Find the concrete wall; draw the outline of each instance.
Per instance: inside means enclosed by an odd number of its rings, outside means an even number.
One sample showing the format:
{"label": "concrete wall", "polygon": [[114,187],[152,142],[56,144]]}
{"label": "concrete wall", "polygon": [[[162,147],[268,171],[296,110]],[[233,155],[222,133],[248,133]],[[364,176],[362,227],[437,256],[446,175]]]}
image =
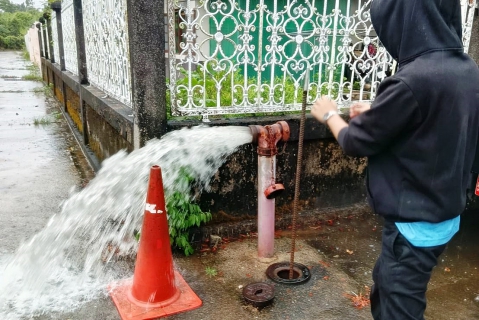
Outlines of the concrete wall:
{"label": "concrete wall", "polygon": [[89,145],[92,150],[99,159],[101,161],[116,153],[120,150],[125,149],[129,151],[133,151],[132,144],[128,142],[128,135],[132,136],[130,131],[132,130],[126,126],[119,126],[119,131],[115,128],[100,114],[88,104],[86,106],[86,115],[88,123],[88,127]]}
{"label": "concrete wall", "polygon": [[[44,77],[50,74],[55,96],[64,106],[65,112],[70,121],[72,129],[76,131],[80,142],[88,141],[84,150],[100,162],[122,149],[133,151],[133,130],[132,109],[111,98],[104,98],[104,93],[92,86],[80,85],[77,77],[67,71],[60,71],[59,65],[43,59],[46,71]],[[300,207],[304,209],[323,207],[342,207],[365,202],[365,193],[363,179],[366,163],[365,159],[352,158],[344,156],[338,145],[324,126],[309,117],[306,126],[304,149],[303,174],[301,181]],[[199,205],[205,210],[209,210],[213,213],[215,222],[234,221],[255,218],[257,208],[257,157],[256,146],[246,144],[229,157],[211,182],[211,191],[202,193]],[[286,190],[276,201],[278,215],[291,213],[293,200],[298,146],[299,116],[290,116],[289,118],[271,117],[234,120],[213,120],[210,125],[233,125],[246,126],[254,124],[265,125],[274,123],[280,120],[286,120],[291,128],[291,137],[282,153],[277,156],[277,180],[285,185]],[[168,121],[167,132],[188,126],[200,125],[201,121]],[[82,118],[82,107],[85,108],[85,119]]]}
{"label": "concrete wall", "polygon": [[[301,210],[323,208],[336,208],[347,207],[357,204],[364,204],[366,199],[366,191],[364,185],[364,177],[366,166],[366,159],[345,156],[330,132],[325,126],[308,116],[305,127],[305,138],[303,149],[302,173],[300,187],[299,206]],[[240,147],[238,151],[231,155],[210,182],[211,192],[203,192],[200,199],[201,209],[212,211],[214,221],[221,222],[255,219],[257,211],[257,175],[258,157],[255,145],[250,144]],[[284,145],[281,141],[278,145],[279,153],[277,157],[277,181],[285,185],[285,190],[276,200],[276,212],[279,219],[283,215],[291,216],[293,203],[298,149],[298,141],[300,117],[296,115],[287,117],[272,117],[236,119],[212,121],[211,125],[229,125],[240,126],[273,124],[284,119],[290,127],[291,133],[290,140]],[[193,122],[168,121],[169,131],[197,124]]]}
{"label": "concrete wall", "polygon": [[32,26],[27,32],[25,36],[26,46],[26,48],[29,53],[30,60],[36,65],[40,67],[41,67],[41,63],[40,50],[38,35],[38,29],[34,26]]}
{"label": "concrete wall", "polygon": [[101,161],[123,149],[133,151],[133,122],[130,108],[111,98],[105,97],[103,92],[93,86],[81,85],[78,77],[67,71],[61,71],[59,65],[42,58],[42,62],[46,71],[42,73],[44,82],[51,83],[55,97],[62,103],[64,112],[69,122],[71,128],[82,145],[85,153],[91,162],[95,170],[99,170]]}
{"label": "concrete wall", "polygon": [[[366,164],[366,159],[345,157],[335,140],[331,138],[322,139],[305,141],[303,148],[303,159],[299,203],[299,210],[338,207],[345,207],[364,202],[366,195],[363,180]],[[201,194],[201,207],[210,210],[216,214],[214,218],[218,221],[227,221],[233,217],[237,219],[255,218],[257,210],[257,161],[256,146],[246,145],[230,157],[211,182],[211,192]],[[276,212],[278,217],[292,214],[295,185],[295,174],[297,162],[298,142],[288,142],[283,154],[277,156],[277,181],[285,185],[285,191],[276,198]]]}

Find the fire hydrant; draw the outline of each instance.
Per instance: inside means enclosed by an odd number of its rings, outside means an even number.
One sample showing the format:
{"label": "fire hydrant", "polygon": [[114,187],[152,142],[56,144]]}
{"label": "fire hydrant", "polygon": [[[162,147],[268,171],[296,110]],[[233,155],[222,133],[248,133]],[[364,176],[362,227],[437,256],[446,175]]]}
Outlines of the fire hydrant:
{"label": "fire hydrant", "polygon": [[276,176],[276,156],[278,152],[277,143],[280,141],[286,142],[290,136],[290,130],[288,124],[284,121],[280,121],[272,125],[263,126],[255,125],[249,126],[253,136],[253,143],[257,144],[258,160],[258,254],[259,258],[274,258],[274,252],[275,213],[275,199],[284,189],[283,185],[275,182]]}

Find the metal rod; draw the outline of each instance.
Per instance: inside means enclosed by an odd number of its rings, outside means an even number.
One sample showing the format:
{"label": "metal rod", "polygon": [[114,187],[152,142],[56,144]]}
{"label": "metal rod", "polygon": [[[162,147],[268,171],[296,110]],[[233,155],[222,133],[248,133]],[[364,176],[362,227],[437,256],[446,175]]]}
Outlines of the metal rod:
{"label": "metal rod", "polygon": [[299,131],[298,150],[297,163],[295,185],[295,189],[293,206],[292,227],[292,240],[290,260],[289,275],[289,279],[293,279],[294,255],[295,251],[296,229],[296,221],[298,208],[298,204],[300,188],[299,189],[300,184],[302,161],[304,133],[305,116],[308,93],[309,81],[309,75],[310,69],[308,65],[305,76],[303,92],[302,99],[302,108]]}

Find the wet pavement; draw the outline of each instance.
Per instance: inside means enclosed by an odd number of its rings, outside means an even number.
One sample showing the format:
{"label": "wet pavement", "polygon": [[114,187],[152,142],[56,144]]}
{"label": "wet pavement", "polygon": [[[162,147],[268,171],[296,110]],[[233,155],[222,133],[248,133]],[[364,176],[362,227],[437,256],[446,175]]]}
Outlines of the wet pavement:
{"label": "wet pavement", "polygon": [[[167,319],[328,319],[371,319],[368,307],[360,309],[353,306],[352,297],[365,295],[371,283],[371,271],[380,248],[381,222],[364,205],[344,210],[326,210],[302,213],[301,217],[310,217],[306,229],[299,230],[294,260],[309,267],[313,276],[307,283],[295,286],[274,283],[264,274],[270,263],[289,260],[291,249],[290,231],[278,231],[275,245],[278,259],[267,264],[256,259],[256,239],[254,233],[235,239],[224,239],[216,252],[199,252],[189,257],[175,254],[175,266],[203,302],[203,306],[193,311],[172,316]],[[44,226],[51,215],[60,212],[60,204],[67,199],[72,188],[79,188],[95,176],[69,129],[58,104],[41,82],[25,81],[20,78],[29,73],[26,62],[18,52],[0,52],[0,262],[13,254],[20,243],[27,240]],[[429,286],[426,319],[479,319],[479,212],[470,211],[463,215],[460,232],[451,241],[434,272]],[[108,320],[119,319],[118,313],[106,292],[104,297],[82,304],[72,312],[40,315],[33,319]],[[271,305],[260,310],[245,303],[242,294],[242,288],[252,282],[265,282],[274,285],[276,297]],[[355,299],[363,303],[367,300]]]}
{"label": "wet pavement", "polygon": [[[71,190],[82,186],[94,175],[61,114],[60,106],[53,98],[51,93],[42,82],[24,81],[22,77],[31,73],[29,67],[31,63],[24,60],[20,52],[0,51],[0,263],[12,255],[21,243],[26,241],[43,228],[51,216],[60,212],[60,205],[69,195]],[[78,316],[70,319],[118,319],[116,311],[109,300],[105,298],[103,303],[107,303],[106,311],[96,309],[103,301],[96,301],[92,304],[88,304],[74,313]],[[62,315],[44,315],[37,319],[69,319]],[[14,320],[2,318],[2,320]]]}
{"label": "wet pavement", "polygon": [[31,73],[27,67],[30,63],[25,62],[21,55],[15,52],[0,52],[0,209],[0,254],[12,253],[21,242],[42,228],[49,217],[58,211],[60,202],[67,197],[72,186],[81,184],[82,176],[72,160],[78,157],[78,148],[62,120],[58,105],[51,103],[52,98],[45,95],[44,83],[32,81],[24,81],[22,77]]}

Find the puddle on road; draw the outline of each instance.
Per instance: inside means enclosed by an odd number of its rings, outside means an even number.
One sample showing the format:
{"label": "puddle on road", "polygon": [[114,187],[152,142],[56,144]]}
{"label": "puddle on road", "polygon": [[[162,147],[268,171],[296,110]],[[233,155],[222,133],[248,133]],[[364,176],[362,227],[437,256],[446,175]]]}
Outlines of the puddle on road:
{"label": "puddle on road", "polygon": [[[468,211],[462,215],[461,228],[448,245],[432,275],[427,294],[428,300],[428,306],[426,312],[426,319],[442,320],[473,319],[479,319],[479,211]],[[306,240],[309,245],[313,246],[328,257],[328,262],[339,268],[360,284],[370,286],[372,282],[372,269],[380,252],[382,223],[381,219],[371,213],[366,213],[349,219],[345,218],[335,220],[332,226],[322,225],[319,229],[301,233],[299,237]]]}
{"label": "puddle on road", "polygon": [[379,218],[371,213],[362,213],[360,214],[351,214],[346,217],[338,217],[327,221],[314,229],[301,233],[300,238],[306,240],[307,243],[315,248],[329,258],[329,263],[333,264],[358,282],[361,287],[371,285],[371,270],[380,251],[381,223]]}

